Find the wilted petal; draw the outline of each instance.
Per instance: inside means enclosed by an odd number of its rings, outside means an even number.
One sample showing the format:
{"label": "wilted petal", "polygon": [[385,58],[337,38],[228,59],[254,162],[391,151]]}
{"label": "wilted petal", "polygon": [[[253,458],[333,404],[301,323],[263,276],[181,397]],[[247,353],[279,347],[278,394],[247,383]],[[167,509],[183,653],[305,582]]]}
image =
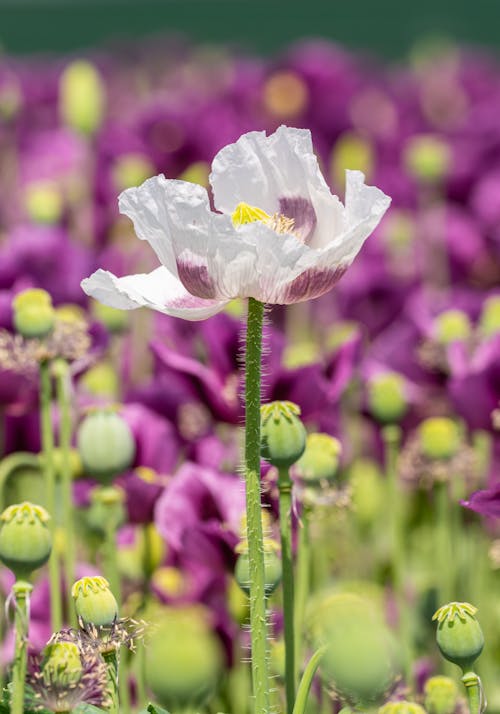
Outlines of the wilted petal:
{"label": "wilted petal", "polygon": [[207,300],[195,297],[186,291],[181,282],[164,267],[160,267],[150,273],[127,276],[119,278],[108,271],[99,270],[81,283],[82,288],[86,294],[109,306],[119,309],[133,309],[144,306],[172,316],[194,321],[207,318],[222,310],[228,301],[224,300]]}

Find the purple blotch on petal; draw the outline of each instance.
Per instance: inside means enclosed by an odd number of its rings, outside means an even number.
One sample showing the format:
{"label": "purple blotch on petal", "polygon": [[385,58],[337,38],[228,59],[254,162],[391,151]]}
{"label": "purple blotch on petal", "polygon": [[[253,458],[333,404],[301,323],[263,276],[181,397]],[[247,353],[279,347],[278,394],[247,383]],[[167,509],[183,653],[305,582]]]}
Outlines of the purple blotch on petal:
{"label": "purple blotch on petal", "polygon": [[330,268],[311,268],[305,271],[292,281],[285,286],[279,299],[279,303],[284,304],[289,304],[303,301],[319,297],[329,291],[340,279],[346,270],[346,266],[341,266]]}
{"label": "purple blotch on petal", "polygon": [[298,196],[296,197],[281,197],[279,200],[279,213],[294,220],[294,233],[306,244],[310,238],[315,228],[317,221],[316,213],[312,204],[309,200],[303,197]]}
{"label": "purple blotch on petal", "polygon": [[206,265],[202,265],[187,261],[176,259],[179,279],[190,294],[196,297],[206,300],[214,299],[216,295],[215,285],[209,273]]}

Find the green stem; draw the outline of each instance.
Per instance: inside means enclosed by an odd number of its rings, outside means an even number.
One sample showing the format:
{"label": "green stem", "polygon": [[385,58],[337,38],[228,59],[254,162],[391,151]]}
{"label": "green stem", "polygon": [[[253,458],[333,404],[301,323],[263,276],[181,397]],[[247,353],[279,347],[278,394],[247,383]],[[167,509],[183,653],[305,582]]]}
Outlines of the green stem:
{"label": "green stem", "polygon": [[287,468],[280,468],[278,481],[279,497],[279,513],[282,559],[282,566],[283,576],[282,580],[283,592],[284,633],[285,649],[285,674],[286,708],[287,714],[292,714],[295,698],[295,648],[294,625],[294,583],[292,545],[292,482]]}
{"label": "green stem", "polygon": [[452,567],[452,553],[451,534],[453,527],[450,498],[447,482],[435,483],[436,513],[436,526],[437,530],[436,537],[439,562],[439,584],[438,589],[440,605],[449,602],[454,596],[454,575]]}
{"label": "green stem", "polygon": [[47,499],[47,508],[51,516],[50,523],[51,532],[54,545],[49,561],[50,596],[51,606],[51,625],[54,633],[62,628],[62,606],[59,557],[57,544],[55,540],[57,519],[56,514],[56,478],[53,453],[54,445],[54,440],[51,413],[51,376],[50,372],[51,362],[47,359],[40,362],[40,409],[41,437],[43,457],[43,462]]}
{"label": "green stem", "polygon": [[147,699],[147,693],[145,679],[145,646],[143,642],[139,642],[134,659],[136,684],[136,700],[139,710],[146,706]]}
{"label": "green stem", "polygon": [[104,540],[102,549],[103,559],[103,568],[104,574],[110,585],[110,588],[116,599],[119,608],[121,604],[121,586],[120,579],[117,556],[116,529],[116,524],[113,518],[109,518],[104,527]]}
{"label": "green stem", "polygon": [[297,573],[295,595],[295,620],[294,624],[296,636],[295,643],[296,680],[297,682],[299,672],[300,664],[302,660],[302,637],[307,599],[309,594],[311,561],[310,552],[309,511],[308,507],[304,505],[301,516],[301,521],[299,525],[297,555]]}
{"label": "green stem", "polygon": [[269,687],[266,608],[262,522],[261,515],[260,466],[261,435],[260,430],[261,370],[262,337],[264,305],[250,297],[248,304],[245,375],[245,462],[244,467],[246,491],[246,518],[249,555],[251,652],[252,683],[255,706],[255,714],[269,714]]}
{"label": "green stem", "polygon": [[481,681],[478,675],[474,671],[469,671],[464,674],[462,681],[465,687],[468,701],[470,714],[482,714],[485,708],[485,704],[483,690]]}
{"label": "green stem", "polygon": [[34,468],[40,468],[40,461],[38,455],[28,452],[16,452],[4,457],[0,462],[0,512],[3,511],[6,505],[5,500],[5,487],[8,480],[12,473],[19,468],[25,467]]}
{"label": "green stem", "polygon": [[64,564],[67,599],[67,608],[72,628],[77,626],[76,614],[71,593],[71,587],[75,579],[75,518],[72,494],[72,473],[70,457],[72,434],[72,424],[70,394],[71,380],[68,362],[62,359],[58,359],[55,365],[56,389],[60,420],[59,435],[62,462],[61,485],[63,526],[65,535]]}
{"label": "green stem", "polygon": [[11,714],[23,714],[24,710],[24,698],[27,658],[28,612],[29,597],[32,590],[32,585],[24,581],[17,581],[13,587],[13,591],[15,606],[15,653],[12,672],[12,681]]}
{"label": "green stem", "polygon": [[118,669],[119,673],[119,679],[118,684],[119,688],[120,714],[130,714],[131,710],[130,692],[129,685],[129,677],[128,673],[130,661],[129,660],[129,652],[125,650],[125,655],[120,658]]}
{"label": "green stem", "polygon": [[313,654],[307,665],[297,691],[297,697],[293,709],[293,714],[303,714],[306,710],[308,697],[312,682],[317,669],[326,650],[326,647],[322,647]]}
{"label": "green stem", "polygon": [[110,700],[110,705],[108,708],[110,714],[118,714],[119,710],[119,700],[118,677],[118,659],[117,652],[114,650],[103,654],[103,658],[106,664],[107,670],[107,689]]}

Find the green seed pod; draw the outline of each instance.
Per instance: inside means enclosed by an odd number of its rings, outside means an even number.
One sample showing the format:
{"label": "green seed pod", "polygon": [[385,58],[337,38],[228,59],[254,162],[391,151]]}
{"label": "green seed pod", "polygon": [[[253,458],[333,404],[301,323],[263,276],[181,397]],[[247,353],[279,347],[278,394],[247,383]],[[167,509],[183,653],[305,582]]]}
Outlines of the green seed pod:
{"label": "green seed pod", "polygon": [[474,606],[468,603],[451,602],[437,610],[432,619],[437,621],[436,640],[442,655],[449,661],[461,667],[464,672],[470,670],[484,648],[484,637],[479,623],[475,617],[477,610]]}
{"label": "green seed pod", "polygon": [[46,291],[38,288],[24,290],[16,295],[12,302],[14,326],[19,334],[26,338],[42,338],[48,335],[53,329],[55,322],[55,313],[50,294]]}
{"label": "green seed pod", "polygon": [[274,466],[281,468],[288,468],[300,458],[304,451],[306,444],[306,431],[299,417],[301,408],[291,402],[285,401],[275,401],[261,407],[261,435],[262,443],[261,450],[262,456]]}
{"label": "green seed pod", "polygon": [[342,134],[337,140],[333,149],[330,162],[330,172],[334,185],[340,187],[345,186],[346,169],[354,169],[362,171],[368,179],[373,171],[375,161],[374,148],[367,138],[353,132],[347,131]]}
{"label": "green seed pod", "polygon": [[404,700],[400,701],[394,701],[388,702],[378,709],[378,714],[426,714],[425,709],[417,703]]}
{"label": "green seed pod", "polygon": [[296,464],[295,468],[298,475],[304,482],[311,484],[334,480],[338,470],[342,447],[339,441],[335,438],[327,434],[321,433],[315,433],[307,435],[305,451]]}
{"label": "green seed pod", "polygon": [[15,575],[18,580],[27,579],[33,571],[45,564],[50,556],[52,544],[50,530],[48,526],[49,515],[43,507],[24,502],[10,506],[4,510],[0,517],[0,559]]}
{"label": "green seed pod", "polygon": [[97,487],[92,490],[90,494],[90,498],[91,504],[86,514],[86,520],[87,524],[90,528],[98,533],[104,534],[110,528],[116,530],[126,521],[125,500],[125,492],[121,488],[113,486],[106,487]]}
{"label": "green seed pod", "polygon": [[61,76],[59,88],[59,108],[62,120],[68,126],[83,134],[93,134],[100,126],[104,115],[105,91],[100,74],[90,62],[83,60],[75,60],[67,66]]}
{"label": "green seed pod", "polygon": [[172,711],[191,708],[195,710],[202,707],[213,694],[216,688],[223,667],[223,654],[221,644],[211,628],[204,610],[195,606],[183,609],[166,608],[145,649],[146,665],[145,669],[147,682],[155,697],[161,705]]}
{"label": "green seed pod", "polygon": [[50,181],[38,181],[30,184],[26,187],[24,200],[27,213],[34,222],[42,224],[54,224],[58,222],[61,217],[63,209],[63,201],[61,193],[57,185]]}
{"label": "green seed pod", "polygon": [[109,408],[92,410],[82,421],[77,431],[77,444],[86,474],[104,482],[110,481],[117,475],[125,471],[132,465],[135,454],[135,441],[131,430],[124,418],[115,411]]}
{"label": "green seed pod", "polygon": [[[264,553],[265,587],[265,593],[268,598],[277,587],[281,581],[282,575],[282,568],[281,559],[278,555],[275,548],[265,545]],[[250,582],[249,559],[248,552],[246,551],[240,554],[237,561],[235,569],[235,579],[242,590],[248,595],[250,594]]]}
{"label": "green seed pod", "polygon": [[100,576],[87,576],[75,582],[72,588],[71,593],[75,603],[75,607],[78,618],[86,625],[93,625],[97,627],[112,625],[116,620],[118,616],[118,606],[115,598],[109,587],[108,581],[104,578]]}
{"label": "green seed pod", "polygon": [[394,372],[388,372],[371,380],[368,385],[368,403],[370,411],[376,420],[383,424],[398,423],[404,416],[408,408],[408,402],[405,395],[405,382],[402,376]]}
{"label": "green seed pod", "polygon": [[433,323],[432,330],[434,337],[440,344],[447,345],[452,344],[453,342],[466,340],[471,337],[473,328],[468,315],[464,312],[458,309],[451,309],[442,313],[436,317]]}
{"label": "green seed pod", "polygon": [[500,333],[500,295],[493,295],[484,302],[479,320],[479,331],[482,336],[486,338],[491,337]]}
{"label": "green seed pod", "polygon": [[417,179],[423,183],[434,183],[441,180],[447,173],[449,169],[451,158],[450,150],[447,144],[441,139],[436,136],[423,134],[414,136],[407,142],[404,153],[404,162],[409,172]]}
{"label": "green seed pod", "polygon": [[456,683],[449,677],[439,675],[430,678],[425,682],[424,689],[424,703],[428,714],[453,714],[456,708],[459,697],[458,689]]}
{"label": "green seed pod", "polygon": [[372,460],[364,459],[357,459],[351,466],[349,470],[348,481],[352,488],[351,496],[353,508],[353,516],[359,522],[361,526],[368,526],[373,523],[381,513],[386,503],[386,485],[378,464]]}
{"label": "green seed pod", "polygon": [[[83,474],[81,457],[77,449],[72,448],[69,450],[68,459],[69,469],[72,479],[77,479]],[[56,474],[60,476],[62,475],[65,467],[65,457],[62,449],[55,447],[52,452],[53,464]],[[42,453],[41,458],[43,464],[43,455]]]}
{"label": "green seed pod", "polygon": [[128,329],[129,323],[129,316],[126,310],[120,310],[96,301],[92,301],[92,313],[95,318],[105,326],[109,333],[114,334],[122,334]]}
{"label": "green seed pod", "polygon": [[78,684],[82,677],[83,673],[83,668],[78,647],[74,642],[57,642],[48,644],[43,651],[43,658],[41,668],[42,677],[46,686],[64,689],[73,688]]}
{"label": "green seed pod", "polygon": [[107,399],[114,400],[118,398],[120,388],[119,377],[114,367],[108,360],[98,362],[85,372],[79,381],[79,385],[83,386],[86,392],[95,397],[103,397]]}
{"label": "green seed pod", "polygon": [[447,460],[453,457],[459,451],[461,440],[461,434],[460,429],[457,423],[451,419],[443,417],[435,417],[424,420],[419,426],[419,435],[421,448],[424,455],[430,459],[443,460]]}

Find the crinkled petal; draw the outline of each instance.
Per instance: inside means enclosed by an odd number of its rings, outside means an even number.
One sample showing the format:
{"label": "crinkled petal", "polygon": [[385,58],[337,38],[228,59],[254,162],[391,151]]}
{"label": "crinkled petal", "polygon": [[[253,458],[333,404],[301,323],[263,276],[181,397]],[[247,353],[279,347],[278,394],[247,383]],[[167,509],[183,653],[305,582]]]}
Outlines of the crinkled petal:
{"label": "crinkled petal", "polygon": [[150,273],[127,276],[119,278],[108,271],[100,269],[88,278],[82,281],[81,286],[85,293],[105,304],[118,309],[133,309],[145,306],[171,316],[193,321],[205,319],[221,311],[227,303],[227,300],[207,300],[196,297],[187,292],[181,282],[164,267],[160,267]]}
{"label": "crinkled petal", "polygon": [[338,198],[332,195],[319,168],[313,149],[310,131],[282,126],[269,137],[263,132],[253,132],[245,134],[236,142],[223,148],[214,158],[210,180],[213,189],[216,208],[225,213],[232,213],[239,202],[243,202],[259,207],[271,215],[276,213],[285,215],[294,219],[298,236],[312,247],[319,248],[327,244],[333,235],[341,233],[345,230],[344,208]]}

